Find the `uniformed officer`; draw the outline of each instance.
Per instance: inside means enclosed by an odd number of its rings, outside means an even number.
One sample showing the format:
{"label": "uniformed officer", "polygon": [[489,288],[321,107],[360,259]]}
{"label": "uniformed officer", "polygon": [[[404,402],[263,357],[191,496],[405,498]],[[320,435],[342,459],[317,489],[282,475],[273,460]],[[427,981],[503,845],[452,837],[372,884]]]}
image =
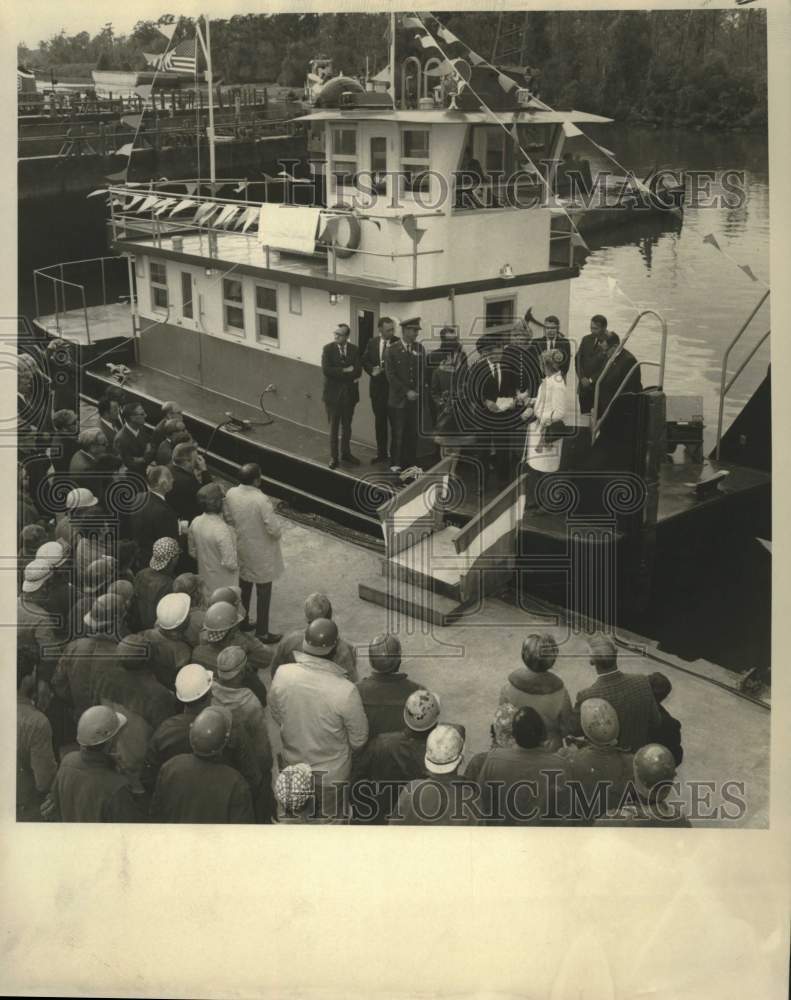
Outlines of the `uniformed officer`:
{"label": "uniformed officer", "polygon": [[401,322],[402,340],[392,341],[385,356],[385,372],[388,383],[388,407],[391,430],[391,471],[397,473],[416,464],[422,380],[424,369],[424,352],[421,344],[417,341],[421,328],[421,318],[411,318]]}

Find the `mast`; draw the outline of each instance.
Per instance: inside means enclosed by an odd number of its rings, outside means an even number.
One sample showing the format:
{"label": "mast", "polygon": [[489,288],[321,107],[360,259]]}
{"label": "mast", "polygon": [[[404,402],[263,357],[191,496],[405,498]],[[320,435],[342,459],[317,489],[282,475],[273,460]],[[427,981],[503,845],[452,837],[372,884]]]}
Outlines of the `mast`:
{"label": "mast", "polygon": [[205,41],[199,24],[196,24],[196,31],[203,50],[207,65],[208,97],[208,112],[209,122],[208,126],[210,177],[211,190],[214,195],[216,188],[216,170],[214,124],[214,107],[213,78],[210,39],[210,21],[208,16],[204,14],[205,34]]}
{"label": "mast", "polygon": [[390,90],[394,108],[396,107],[396,66],[395,62],[396,52],[396,15],[394,11],[390,15]]}

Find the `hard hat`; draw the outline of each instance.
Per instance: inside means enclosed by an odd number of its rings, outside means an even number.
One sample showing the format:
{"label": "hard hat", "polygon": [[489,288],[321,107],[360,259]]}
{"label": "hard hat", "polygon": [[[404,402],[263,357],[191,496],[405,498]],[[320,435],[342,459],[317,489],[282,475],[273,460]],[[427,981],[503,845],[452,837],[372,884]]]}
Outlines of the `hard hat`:
{"label": "hard hat", "polygon": [[104,705],[98,705],[89,708],[81,714],[77,728],[77,742],[82,747],[94,747],[102,745],[114,737],[127,722],[126,716]]}
{"label": "hard hat", "polygon": [[463,730],[459,727],[451,724],[439,724],[429,735],[426,742],[425,765],[427,769],[433,773],[444,774],[454,771],[460,763],[463,751],[465,738]]}
{"label": "hard hat", "polygon": [[619,734],[619,719],[615,708],[606,700],[599,698],[589,698],[582,702],[580,709],[580,722],[584,734],[590,742],[598,746],[605,746],[614,744]]}
{"label": "hard hat", "polygon": [[226,586],[215,589],[209,597],[208,606],[221,602],[228,603],[235,607],[238,606],[241,596],[241,589],[236,587]]}
{"label": "hard hat", "polygon": [[228,740],[230,732],[230,725],[229,720],[225,713],[218,707],[208,707],[201,712],[190,726],[189,737],[191,748],[196,756],[213,756],[219,753],[225,746]]}
{"label": "hard hat", "polygon": [[369,659],[372,668],[379,673],[391,673],[397,670],[401,662],[401,644],[397,637],[387,632],[376,636],[372,641],[369,647]]}
{"label": "hard hat", "polygon": [[204,618],[204,626],[209,634],[209,641],[217,641],[240,622],[243,618],[232,605],[226,602],[220,602],[208,608]]}
{"label": "hard hat", "polygon": [[89,594],[95,594],[104,589],[111,580],[115,572],[115,560],[111,557],[107,556],[103,556],[91,562],[88,566],[83,583],[83,590]]}
{"label": "hard hat", "polygon": [[239,675],[244,669],[247,663],[247,655],[242,647],[236,646],[229,646],[222,650],[217,657],[216,670],[218,675],[221,680],[229,680]]}
{"label": "hard hat", "polygon": [[313,776],[310,766],[304,763],[289,765],[279,773],[274,789],[277,800],[286,811],[297,811],[303,808],[313,793]]}
{"label": "hard hat", "polygon": [[85,624],[94,629],[102,629],[116,625],[119,621],[123,611],[122,600],[116,593],[102,595],[94,600],[90,610],[83,618]]}
{"label": "hard hat", "polygon": [[199,700],[210,690],[213,682],[213,677],[210,671],[198,664],[192,663],[182,667],[176,675],[175,684],[175,690],[178,700],[183,703],[189,703]]}
{"label": "hard hat", "polygon": [[438,720],[440,712],[440,701],[437,695],[424,689],[420,689],[410,694],[406,701],[403,712],[404,723],[413,731],[424,732],[435,726]]}
{"label": "hard hat", "polygon": [[53,575],[53,569],[51,564],[47,560],[35,558],[25,568],[22,590],[27,593],[31,593],[40,589]]}
{"label": "hard hat", "polygon": [[107,595],[115,595],[123,602],[128,605],[131,601],[134,595],[134,585],[128,580],[124,579],[120,579],[112,582],[107,589]]}
{"label": "hard hat", "polygon": [[61,543],[57,541],[51,541],[45,543],[37,550],[35,559],[48,561],[53,569],[58,567],[66,561],[68,553],[66,547]]}
{"label": "hard hat", "polygon": [[65,506],[67,511],[93,507],[98,504],[98,500],[90,490],[83,487],[69,491],[66,497]]}
{"label": "hard hat", "polygon": [[156,607],[156,625],[165,630],[171,630],[176,629],[184,623],[188,616],[191,606],[190,595],[178,593],[170,593],[161,598]]}
{"label": "hard hat", "polygon": [[201,582],[197,574],[189,573],[178,574],[173,581],[173,593],[184,593],[193,596],[199,595]]}
{"label": "hard hat", "polygon": [[175,539],[168,537],[164,537],[155,541],[152,547],[152,553],[149,564],[150,568],[157,571],[165,569],[169,563],[181,554],[181,550],[179,544]]}
{"label": "hard hat", "polygon": [[[670,750],[659,744],[654,743],[643,746],[634,754],[633,767],[636,787],[639,793],[647,798],[653,794],[661,797],[669,791],[668,783],[675,777],[676,769],[675,761]],[[655,787],[664,784],[664,789]]]}
{"label": "hard hat", "polygon": [[331,619],[318,618],[308,624],[305,630],[302,648],[304,652],[318,656],[324,656],[332,652],[338,642],[338,627]]}

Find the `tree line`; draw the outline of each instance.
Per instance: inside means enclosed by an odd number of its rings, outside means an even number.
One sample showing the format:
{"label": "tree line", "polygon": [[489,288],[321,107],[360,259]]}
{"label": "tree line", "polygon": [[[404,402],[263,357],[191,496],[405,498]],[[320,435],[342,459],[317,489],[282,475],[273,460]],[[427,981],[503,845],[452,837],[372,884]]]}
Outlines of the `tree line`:
{"label": "tree line", "polygon": [[[540,71],[538,86],[541,98],[554,107],[585,110],[624,120],[716,127],[762,127],[767,121],[766,15],[764,10],[703,10],[673,11],[548,11],[527,13],[526,61]],[[294,89],[302,86],[310,59],[319,55],[331,57],[337,70],[354,76],[383,69],[389,59],[388,15],[387,14],[245,14],[211,21],[213,69],[226,83],[275,82]],[[19,62],[62,79],[89,78],[92,68],[130,70],[146,68],[145,52],[161,52],[167,43],[152,21],[139,21],[128,35],[116,35],[110,23],[92,38],[87,31],[68,36],[63,32],[39,44],[35,50],[19,45]],[[498,23],[497,13],[445,12],[440,17],[449,29],[487,58],[492,58]],[[415,51],[411,33],[399,30],[396,38],[399,58]],[[181,18],[172,44],[195,35],[194,20]]]}

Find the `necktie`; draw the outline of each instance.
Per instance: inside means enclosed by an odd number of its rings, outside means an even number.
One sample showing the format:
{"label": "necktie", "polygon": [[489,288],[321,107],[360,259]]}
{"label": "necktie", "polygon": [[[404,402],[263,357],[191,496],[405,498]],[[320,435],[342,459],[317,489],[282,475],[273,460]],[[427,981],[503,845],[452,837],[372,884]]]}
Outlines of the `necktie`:
{"label": "necktie", "polygon": [[341,346],[340,349],[341,358],[344,362],[346,359],[346,351],[345,346]]}

